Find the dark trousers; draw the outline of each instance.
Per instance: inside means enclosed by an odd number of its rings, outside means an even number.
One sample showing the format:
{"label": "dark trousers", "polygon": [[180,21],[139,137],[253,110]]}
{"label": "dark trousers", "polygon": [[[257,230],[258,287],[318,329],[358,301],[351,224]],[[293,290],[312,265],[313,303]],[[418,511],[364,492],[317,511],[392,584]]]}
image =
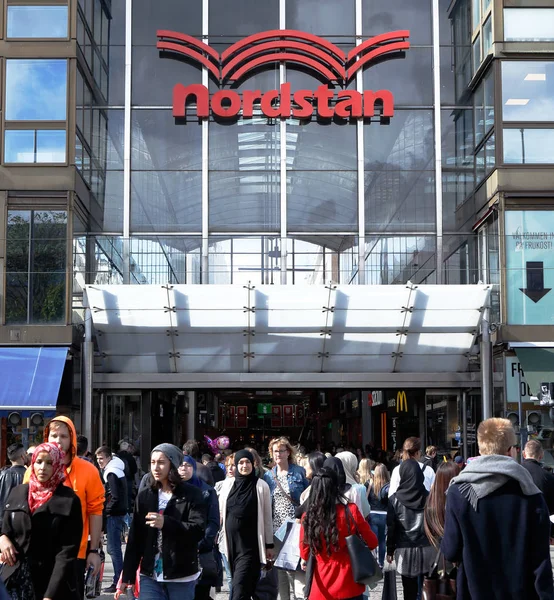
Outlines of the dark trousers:
{"label": "dark trousers", "polygon": [[404,600],[417,600],[418,598],[420,587],[420,580],[423,576],[409,577],[402,575],[402,582],[403,588]]}
{"label": "dark trousers", "polygon": [[75,564],[76,575],[77,587],[77,591],[81,600],[84,600],[85,571],[86,569],[86,559],[76,559]]}
{"label": "dark trousers", "polygon": [[195,589],[195,595],[194,600],[210,600],[211,598],[210,594],[211,586],[206,584],[198,583]]}

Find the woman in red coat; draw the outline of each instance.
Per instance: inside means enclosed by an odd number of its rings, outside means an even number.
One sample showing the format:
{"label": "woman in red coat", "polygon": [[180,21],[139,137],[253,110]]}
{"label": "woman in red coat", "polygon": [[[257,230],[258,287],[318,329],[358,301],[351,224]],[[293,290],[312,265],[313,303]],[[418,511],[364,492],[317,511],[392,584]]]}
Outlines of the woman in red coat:
{"label": "woman in red coat", "polygon": [[370,549],[376,548],[378,544],[377,538],[355,504],[348,503],[339,492],[336,474],[331,469],[323,467],[313,478],[307,509],[303,519],[300,540],[300,553],[303,561],[307,561],[311,551],[316,558],[311,587],[308,600],[361,600],[366,587],[355,582],[346,545],[346,537],[355,532],[352,524],[348,527],[346,513],[347,506],[361,535]]}

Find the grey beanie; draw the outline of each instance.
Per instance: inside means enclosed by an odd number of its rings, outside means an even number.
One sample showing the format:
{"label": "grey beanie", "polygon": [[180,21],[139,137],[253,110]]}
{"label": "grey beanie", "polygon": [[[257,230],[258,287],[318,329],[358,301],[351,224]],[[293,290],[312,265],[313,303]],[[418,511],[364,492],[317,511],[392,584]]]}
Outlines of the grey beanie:
{"label": "grey beanie", "polygon": [[151,455],[155,452],[160,452],[164,453],[177,470],[183,461],[183,454],[181,450],[176,446],[172,444],[167,443],[163,443],[158,445],[152,450]]}

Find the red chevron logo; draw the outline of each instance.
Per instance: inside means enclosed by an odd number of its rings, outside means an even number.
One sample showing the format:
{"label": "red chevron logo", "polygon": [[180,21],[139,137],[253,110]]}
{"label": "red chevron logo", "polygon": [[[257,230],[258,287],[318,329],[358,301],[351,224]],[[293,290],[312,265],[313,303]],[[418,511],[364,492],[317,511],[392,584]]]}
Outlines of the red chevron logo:
{"label": "red chevron logo", "polygon": [[358,71],[377,59],[409,49],[409,30],[398,30],[375,36],[358,45],[346,55],[338,46],[319,36],[295,30],[271,30],[249,36],[235,43],[225,50],[221,55],[208,45],[189,35],[167,30],[157,30],[157,47],[162,53],[178,54],[194,61],[206,68],[209,72],[221,85],[238,82],[254,70],[268,64],[278,63],[295,64],[314,72],[321,78],[339,85],[344,85],[351,81]]}

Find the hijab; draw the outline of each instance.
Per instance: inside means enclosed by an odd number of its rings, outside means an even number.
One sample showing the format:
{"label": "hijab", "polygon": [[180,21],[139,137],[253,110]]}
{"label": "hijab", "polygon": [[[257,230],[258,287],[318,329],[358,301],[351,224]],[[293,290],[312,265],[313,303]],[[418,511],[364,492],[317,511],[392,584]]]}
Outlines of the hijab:
{"label": "hijab", "polygon": [[342,462],[339,458],[335,457],[330,457],[325,460],[323,466],[329,468],[334,471],[337,476],[338,489],[342,493],[344,493],[350,489],[351,485],[347,483],[346,473]]}
{"label": "hijab", "polygon": [[400,484],[395,494],[400,503],[410,509],[423,510],[428,493],[424,485],[424,474],[419,462],[414,459],[410,459],[402,462],[399,468]]}
{"label": "hijab", "polygon": [[346,484],[354,485],[358,483],[356,479],[356,473],[358,465],[358,459],[352,452],[344,451],[337,454],[336,457],[338,459],[342,462],[344,468],[346,479]]}
{"label": "hijab", "polygon": [[[37,446],[32,456],[31,469],[31,473],[29,483],[28,502],[31,513],[32,514],[41,506],[47,502],[52,496],[57,487],[66,479],[65,468],[63,461],[65,454],[56,443],[50,443],[46,442]],[[36,461],[40,453],[48,453],[52,460],[53,472],[51,477],[46,482],[41,482],[37,479],[34,468]]]}
{"label": "hijab", "polygon": [[[253,518],[257,513],[257,484],[258,478],[255,471],[254,458],[251,452],[247,450],[241,450],[235,453],[234,461],[236,469],[235,474],[235,480],[227,501],[227,514],[231,513],[235,518]],[[239,473],[239,461],[246,458],[252,463],[252,472],[248,475],[243,475]]]}
{"label": "hijab", "polygon": [[186,482],[196,487],[201,488],[202,486],[201,481],[197,475],[197,464],[195,459],[188,455],[183,455],[183,462],[192,465],[193,469],[193,473],[192,477],[188,480]]}

